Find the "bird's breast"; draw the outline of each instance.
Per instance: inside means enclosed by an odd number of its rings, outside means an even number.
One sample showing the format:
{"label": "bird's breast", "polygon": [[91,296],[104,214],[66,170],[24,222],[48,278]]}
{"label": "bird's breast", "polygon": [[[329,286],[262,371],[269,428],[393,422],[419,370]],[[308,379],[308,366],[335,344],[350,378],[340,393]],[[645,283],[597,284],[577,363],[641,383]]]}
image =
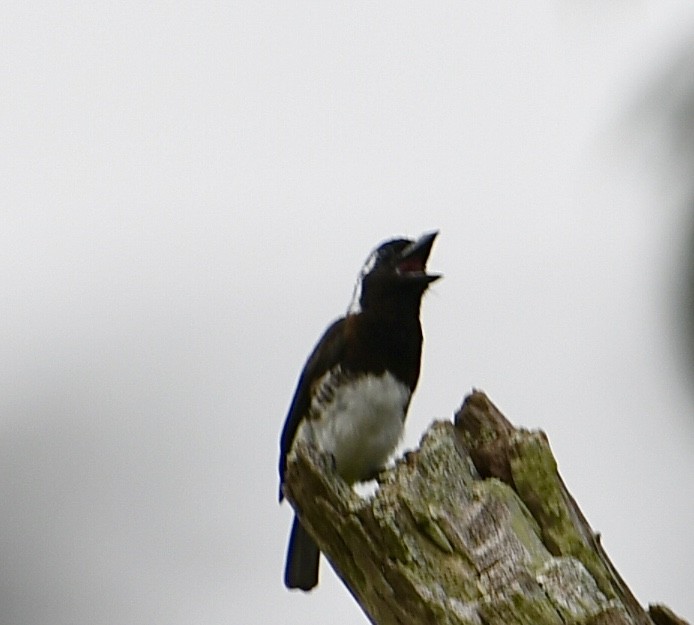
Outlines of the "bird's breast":
{"label": "bird's breast", "polygon": [[404,422],[411,395],[410,387],[390,373],[347,375],[338,368],[325,373],[314,387],[309,414],[303,421],[297,437],[307,439],[324,452],[330,453],[334,457],[337,472],[349,483],[371,478],[384,464],[399,442],[404,428]]}

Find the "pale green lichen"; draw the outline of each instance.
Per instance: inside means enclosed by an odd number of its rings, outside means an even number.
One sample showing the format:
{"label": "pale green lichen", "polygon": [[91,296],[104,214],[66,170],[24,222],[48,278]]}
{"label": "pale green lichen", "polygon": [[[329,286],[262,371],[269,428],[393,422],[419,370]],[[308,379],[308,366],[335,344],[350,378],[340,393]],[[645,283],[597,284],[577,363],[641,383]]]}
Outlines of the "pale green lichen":
{"label": "pale green lichen", "polygon": [[480,612],[485,625],[507,625],[511,622],[515,625],[565,625],[559,614],[547,600],[543,592],[531,595],[516,593],[507,599],[499,601],[495,599],[490,601],[484,602],[480,605]]}
{"label": "pale green lichen", "polygon": [[557,465],[544,435],[536,432],[532,433],[520,430],[512,439],[512,448],[513,452],[510,456],[510,464],[516,491],[540,526],[543,542],[554,556],[573,556],[580,560],[595,579],[600,590],[610,598],[615,596],[608,572],[593,549],[586,543],[576,529],[573,522],[571,512],[565,499],[563,485],[557,471]]}
{"label": "pale green lichen", "polygon": [[580,561],[572,557],[557,557],[548,561],[537,574],[537,580],[544,590],[551,602],[566,622],[572,622],[578,619],[584,619],[592,616],[609,607],[608,599],[598,588],[593,577],[589,573]]}

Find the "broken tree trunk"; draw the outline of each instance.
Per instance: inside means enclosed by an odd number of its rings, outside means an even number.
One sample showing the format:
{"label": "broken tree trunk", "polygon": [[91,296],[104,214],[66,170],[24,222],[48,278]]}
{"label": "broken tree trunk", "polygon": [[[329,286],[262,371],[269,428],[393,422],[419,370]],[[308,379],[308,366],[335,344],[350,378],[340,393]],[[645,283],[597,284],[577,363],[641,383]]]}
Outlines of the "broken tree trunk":
{"label": "broken tree trunk", "polygon": [[290,455],[285,481],[285,494],[343,582],[375,625],[568,625],[688,625],[662,605],[643,610],[613,566],[559,475],[545,434],[515,428],[480,391],[467,396],[454,421],[434,423],[422,439],[419,450],[409,453],[379,477],[380,486],[372,498],[361,498],[333,472],[330,459],[301,444]]}

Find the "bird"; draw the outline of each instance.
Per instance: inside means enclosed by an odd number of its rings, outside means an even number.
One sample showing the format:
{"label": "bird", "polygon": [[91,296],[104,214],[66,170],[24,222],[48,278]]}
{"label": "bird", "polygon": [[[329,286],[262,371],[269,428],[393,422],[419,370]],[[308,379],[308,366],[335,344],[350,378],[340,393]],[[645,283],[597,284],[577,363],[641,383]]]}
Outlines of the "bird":
{"label": "bird", "polygon": [[[336,473],[349,484],[375,478],[401,439],[410,400],[419,380],[423,339],[420,317],[421,300],[429,285],[440,278],[441,274],[427,273],[426,266],[438,230],[424,234],[417,239],[396,238],[380,243],[368,257],[360,273],[348,312],[329,326],[310,354],[300,375],[280,437],[280,503],[284,497],[283,487],[288,455],[296,441],[302,440],[331,456]],[[295,513],[288,544],[283,582],[287,588],[308,591],[317,586],[320,552],[318,547]]]}

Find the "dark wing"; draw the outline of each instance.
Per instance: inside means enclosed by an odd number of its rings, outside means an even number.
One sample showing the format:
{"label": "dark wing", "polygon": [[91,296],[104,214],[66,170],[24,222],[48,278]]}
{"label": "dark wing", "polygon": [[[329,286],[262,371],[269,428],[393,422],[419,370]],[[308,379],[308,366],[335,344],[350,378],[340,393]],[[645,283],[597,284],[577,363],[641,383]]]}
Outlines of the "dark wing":
{"label": "dark wing", "polygon": [[286,459],[301,421],[308,412],[310,405],[310,384],[339,362],[344,352],[345,342],[345,330],[346,318],[339,318],[325,332],[313,350],[306,363],[299,379],[280,438],[280,459],[279,464],[280,486],[279,498],[281,502],[283,498],[282,487],[286,465]]}

